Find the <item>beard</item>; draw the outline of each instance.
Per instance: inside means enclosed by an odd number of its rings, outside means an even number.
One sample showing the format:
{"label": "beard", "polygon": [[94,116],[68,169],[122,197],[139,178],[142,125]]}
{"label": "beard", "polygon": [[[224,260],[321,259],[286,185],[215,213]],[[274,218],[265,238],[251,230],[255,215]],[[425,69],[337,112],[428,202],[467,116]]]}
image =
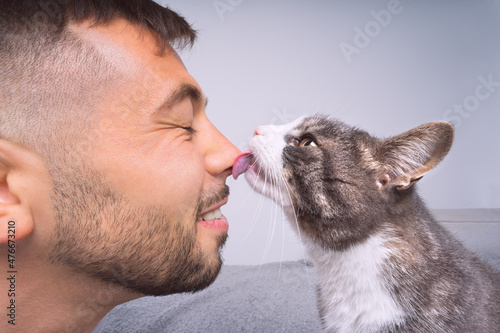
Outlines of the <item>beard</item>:
{"label": "beard", "polygon": [[204,253],[197,242],[197,215],[205,208],[221,200],[229,195],[229,188],[225,185],[213,190],[202,193],[198,202],[187,203],[177,208],[186,221],[178,221],[167,218],[173,213],[162,207],[148,206],[137,206],[106,185],[104,179],[96,170],[80,170],[51,172],[54,188],[52,203],[56,221],[55,230],[51,237],[52,246],[48,254],[49,263],[67,265],[75,271],[108,283],[116,284],[143,295],[165,295],[182,292],[194,292],[207,287],[214,281],[220,271],[222,264],[220,252],[227,238],[227,232],[217,238],[218,253]]}

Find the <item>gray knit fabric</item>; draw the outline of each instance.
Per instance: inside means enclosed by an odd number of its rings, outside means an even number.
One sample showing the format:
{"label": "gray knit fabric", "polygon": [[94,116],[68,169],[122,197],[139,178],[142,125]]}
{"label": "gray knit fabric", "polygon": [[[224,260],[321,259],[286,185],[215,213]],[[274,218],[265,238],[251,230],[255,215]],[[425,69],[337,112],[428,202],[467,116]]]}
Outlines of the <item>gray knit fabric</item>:
{"label": "gray knit fabric", "polygon": [[217,280],[208,288],[200,292],[192,294],[182,294],[160,297],[146,297],[123,304],[117,307],[106,316],[101,324],[94,332],[118,333],[193,332],[207,333],[214,332],[221,333],[228,332],[320,332],[320,323],[316,305],[314,281],[315,277],[312,267],[302,261],[266,264],[261,266],[224,266]]}

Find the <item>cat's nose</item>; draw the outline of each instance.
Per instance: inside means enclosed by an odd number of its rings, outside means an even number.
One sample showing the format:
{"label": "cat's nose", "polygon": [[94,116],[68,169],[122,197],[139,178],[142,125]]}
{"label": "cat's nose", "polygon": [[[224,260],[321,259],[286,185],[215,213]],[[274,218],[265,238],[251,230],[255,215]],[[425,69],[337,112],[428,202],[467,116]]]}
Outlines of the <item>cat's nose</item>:
{"label": "cat's nose", "polygon": [[265,134],[264,133],[264,127],[262,126],[260,126],[256,128],[254,132],[254,136],[261,135]]}
{"label": "cat's nose", "polygon": [[260,136],[273,137],[277,134],[280,133],[279,128],[280,130],[279,126],[271,125],[263,125],[257,127],[254,132],[254,136]]}

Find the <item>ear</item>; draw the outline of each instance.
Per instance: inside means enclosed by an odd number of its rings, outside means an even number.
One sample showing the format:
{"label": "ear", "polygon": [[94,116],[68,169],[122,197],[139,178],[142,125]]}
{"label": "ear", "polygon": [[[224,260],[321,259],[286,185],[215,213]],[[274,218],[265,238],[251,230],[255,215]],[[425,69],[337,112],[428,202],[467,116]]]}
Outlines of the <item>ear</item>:
{"label": "ear", "polygon": [[381,141],[381,145],[377,151],[377,160],[381,162],[383,171],[381,172],[377,183],[380,189],[390,186],[395,186],[398,190],[403,190],[408,188],[437,166],[444,158],[451,148],[454,134],[454,129],[452,125],[446,122],[435,122],[422,125],[397,136],[390,138]]}
{"label": "ear", "polygon": [[19,164],[22,160],[19,153],[15,151],[19,146],[7,141],[0,139],[0,244],[8,243],[9,240],[14,241],[18,241],[26,237],[33,231],[34,225],[33,218],[28,203],[23,201],[18,190],[24,186]]}

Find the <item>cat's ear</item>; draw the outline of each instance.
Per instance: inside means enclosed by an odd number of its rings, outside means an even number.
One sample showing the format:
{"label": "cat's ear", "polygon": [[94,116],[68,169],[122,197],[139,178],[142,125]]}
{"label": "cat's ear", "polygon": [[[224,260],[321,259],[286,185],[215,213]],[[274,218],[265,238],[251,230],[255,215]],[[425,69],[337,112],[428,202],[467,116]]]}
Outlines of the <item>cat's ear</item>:
{"label": "cat's ear", "polygon": [[403,190],[409,188],[413,184],[438,165],[442,161],[449,151],[452,145],[454,133],[454,129],[452,125],[446,122],[434,122],[425,124],[399,135],[380,141],[381,145],[377,151],[378,159],[382,164],[383,171],[380,176],[377,183],[380,189],[390,186],[395,186],[398,190]]}

